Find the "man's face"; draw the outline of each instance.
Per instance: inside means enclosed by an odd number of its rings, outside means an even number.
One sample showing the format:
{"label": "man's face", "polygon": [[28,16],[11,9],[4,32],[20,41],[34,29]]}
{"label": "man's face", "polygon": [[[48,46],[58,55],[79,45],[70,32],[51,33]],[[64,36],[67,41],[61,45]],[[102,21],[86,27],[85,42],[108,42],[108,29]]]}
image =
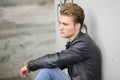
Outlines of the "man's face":
{"label": "man's face", "polygon": [[60,31],[60,35],[64,38],[66,38],[70,40],[74,38],[76,36],[78,29],[74,23],[73,18],[72,16],[60,15],[59,27]]}

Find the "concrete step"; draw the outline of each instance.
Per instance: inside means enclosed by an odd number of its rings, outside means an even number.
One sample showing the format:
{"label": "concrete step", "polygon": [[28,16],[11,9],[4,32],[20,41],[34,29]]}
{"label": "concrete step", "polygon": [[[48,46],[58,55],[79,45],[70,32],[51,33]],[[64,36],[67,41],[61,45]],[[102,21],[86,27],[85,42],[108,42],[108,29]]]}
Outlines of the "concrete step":
{"label": "concrete step", "polygon": [[29,77],[28,77],[25,79],[24,79],[20,77],[13,77],[11,78],[0,78],[0,80],[33,80]]}

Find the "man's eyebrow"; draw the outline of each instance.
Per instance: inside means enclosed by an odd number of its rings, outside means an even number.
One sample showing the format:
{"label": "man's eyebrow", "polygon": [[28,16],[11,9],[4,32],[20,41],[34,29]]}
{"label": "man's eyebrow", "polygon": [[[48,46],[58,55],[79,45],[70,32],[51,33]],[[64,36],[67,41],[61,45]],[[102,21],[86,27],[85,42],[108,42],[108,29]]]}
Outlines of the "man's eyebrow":
{"label": "man's eyebrow", "polygon": [[59,21],[59,23],[64,24],[69,24],[64,22]]}

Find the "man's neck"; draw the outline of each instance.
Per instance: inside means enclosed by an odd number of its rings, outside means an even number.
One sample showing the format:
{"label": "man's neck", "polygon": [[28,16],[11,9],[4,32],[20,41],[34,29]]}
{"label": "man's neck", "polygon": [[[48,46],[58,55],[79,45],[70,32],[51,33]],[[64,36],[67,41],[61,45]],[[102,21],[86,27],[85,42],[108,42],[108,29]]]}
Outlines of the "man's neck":
{"label": "man's neck", "polygon": [[76,32],[76,34],[69,38],[68,39],[71,43],[79,33],[80,32]]}

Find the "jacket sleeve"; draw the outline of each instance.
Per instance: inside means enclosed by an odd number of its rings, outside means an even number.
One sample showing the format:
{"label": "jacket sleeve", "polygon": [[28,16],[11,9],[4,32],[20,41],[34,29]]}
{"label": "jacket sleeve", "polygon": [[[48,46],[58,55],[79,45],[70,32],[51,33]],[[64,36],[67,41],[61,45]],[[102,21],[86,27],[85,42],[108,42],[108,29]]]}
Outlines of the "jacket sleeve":
{"label": "jacket sleeve", "polygon": [[88,54],[89,50],[88,46],[82,42],[77,42],[77,43],[68,49],[63,50],[60,52],[58,52],[54,54],[48,54],[39,58],[28,62],[28,68],[32,71],[34,71],[38,69],[45,68],[51,68],[58,67],[62,69],[66,67],[68,66],[66,65],[70,65],[76,63],[85,58],[89,56]]}

